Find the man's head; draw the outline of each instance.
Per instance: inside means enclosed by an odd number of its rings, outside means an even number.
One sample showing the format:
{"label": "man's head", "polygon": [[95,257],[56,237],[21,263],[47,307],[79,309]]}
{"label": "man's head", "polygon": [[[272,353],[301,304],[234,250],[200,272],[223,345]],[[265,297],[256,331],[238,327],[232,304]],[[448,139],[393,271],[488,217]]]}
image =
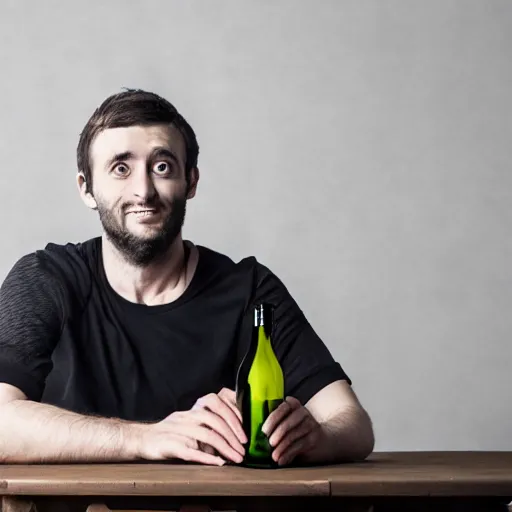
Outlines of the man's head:
{"label": "man's head", "polygon": [[198,145],[194,132],[186,121],[169,102],[155,94],[138,90],[129,90],[111,96],[105,100],[90,118],[81,134],[77,150],[78,184],[82,198],[87,206],[98,210],[104,230],[108,238],[127,260],[143,267],[167,251],[180,232],[183,224],[187,199],[194,197],[199,176],[197,167]]}

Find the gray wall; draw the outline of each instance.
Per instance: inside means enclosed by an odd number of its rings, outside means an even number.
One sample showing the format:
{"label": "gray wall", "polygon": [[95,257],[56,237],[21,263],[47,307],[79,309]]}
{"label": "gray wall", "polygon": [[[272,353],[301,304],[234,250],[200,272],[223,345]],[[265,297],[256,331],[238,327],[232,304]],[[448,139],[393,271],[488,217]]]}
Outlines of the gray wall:
{"label": "gray wall", "polygon": [[455,449],[512,449],[512,421],[510,363],[512,356],[512,197],[510,164],[512,157],[512,2],[487,0],[359,0],[77,1],[19,1],[2,1],[0,20],[0,184],[3,212],[0,263],[2,280],[17,258],[50,242],[78,241],[100,233],[96,215],[81,204],[75,186],[75,150],[78,136],[89,115],[104,98],[124,86],[145,88],[161,94],[174,102],[196,129],[201,146],[200,165],[202,175],[198,195],[190,204],[184,236],[238,259],[253,253],[282,278],[326,343],[353,379],[355,388],[374,419],[378,450]]}

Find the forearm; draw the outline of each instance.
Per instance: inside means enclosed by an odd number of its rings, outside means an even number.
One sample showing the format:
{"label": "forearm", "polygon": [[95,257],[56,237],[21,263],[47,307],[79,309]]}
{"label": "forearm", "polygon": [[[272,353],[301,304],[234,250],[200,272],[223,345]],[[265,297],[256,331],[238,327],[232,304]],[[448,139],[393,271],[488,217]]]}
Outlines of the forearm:
{"label": "forearm", "polygon": [[0,463],[13,463],[94,462],[125,461],[137,459],[136,441],[137,425],[122,420],[91,417],[78,414],[49,405],[26,400],[15,400],[0,406]]}
{"label": "forearm", "polygon": [[359,407],[351,407],[320,424],[321,433],[319,441],[315,447],[306,454],[301,457],[306,463],[329,463],[364,460],[374,449],[374,434],[370,417],[364,409]]}

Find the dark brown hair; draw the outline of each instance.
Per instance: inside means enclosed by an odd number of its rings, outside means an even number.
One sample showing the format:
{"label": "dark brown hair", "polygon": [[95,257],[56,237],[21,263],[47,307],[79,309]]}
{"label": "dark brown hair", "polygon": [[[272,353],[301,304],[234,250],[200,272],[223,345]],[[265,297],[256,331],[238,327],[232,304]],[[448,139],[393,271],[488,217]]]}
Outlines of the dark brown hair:
{"label": "dark brown hair", "polygon": [[174,125],[179,131],[184,139],[186,151],[186,158],[185,167],[187,183],[189,183],[191,169],[197,167],[199,148],[193,129],[172,104],[157,94],[137,89],[126,89],[125,91],[109,96],[95,111],[86,124],[81,134],[77,148],[77,158],[78,170],[84,174],[86,182],[87,191],[92,193],[92,175],[90,153],[90,147],[95,137],[102,131],[106,129],[139,125],[144,126],[159,124],[165,124]]}

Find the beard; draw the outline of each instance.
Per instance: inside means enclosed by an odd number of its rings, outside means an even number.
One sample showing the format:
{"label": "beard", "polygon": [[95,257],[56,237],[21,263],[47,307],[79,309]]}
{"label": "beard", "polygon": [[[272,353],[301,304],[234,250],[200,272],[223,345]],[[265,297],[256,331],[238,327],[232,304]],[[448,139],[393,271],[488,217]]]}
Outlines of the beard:
{"label": "beard", "polygon": [[[139,236],[130,232],[125,224],[121,223],[115,212],[114,208],[109,208],[97,197],[97,204],[100,220],[107,237],[128,262],[137,267],[145,267],[166,253],[181,231],[184,221],[186,210],[186,197],[182,196],[172,201],[169,205],[168,212],[159,231],[150,236]],[[156,199],[145,203],[144,207],[162,209],[165,205]],[[124,203],[120,209],[120,215],[125,216],[124,212],[134,203]]]}

